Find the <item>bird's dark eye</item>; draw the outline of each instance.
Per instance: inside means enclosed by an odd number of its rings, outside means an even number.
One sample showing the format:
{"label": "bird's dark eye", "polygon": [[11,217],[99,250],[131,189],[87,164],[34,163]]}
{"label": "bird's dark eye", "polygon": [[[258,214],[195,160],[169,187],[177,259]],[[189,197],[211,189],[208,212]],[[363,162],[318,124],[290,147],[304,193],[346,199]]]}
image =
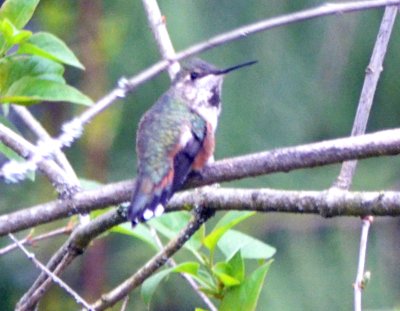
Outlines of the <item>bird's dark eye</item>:
{"label": "bird's dark eye", "polygon": [[191,72],[190,75],[191,80],[195,80],[196,79],[200,76],[198,72]]}

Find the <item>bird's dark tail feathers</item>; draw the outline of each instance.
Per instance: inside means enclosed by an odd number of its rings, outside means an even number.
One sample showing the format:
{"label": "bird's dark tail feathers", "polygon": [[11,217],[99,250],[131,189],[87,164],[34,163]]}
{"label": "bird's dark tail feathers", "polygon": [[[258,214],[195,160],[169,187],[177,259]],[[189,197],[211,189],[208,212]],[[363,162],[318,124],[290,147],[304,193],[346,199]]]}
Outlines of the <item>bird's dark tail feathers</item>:
{"label": "bird's dark tail feathers", "polygon": [[149,181],[145,179],[138,179],[132,196],[131,203],[128,209],[128,218],[132,223],[132,225],[136,225],[137,223],[146,221],[152,218],[152,217],[161,215],[164,211],[164,208],[170,196],[168,189],[157,189],[157,187],[151,187]]}

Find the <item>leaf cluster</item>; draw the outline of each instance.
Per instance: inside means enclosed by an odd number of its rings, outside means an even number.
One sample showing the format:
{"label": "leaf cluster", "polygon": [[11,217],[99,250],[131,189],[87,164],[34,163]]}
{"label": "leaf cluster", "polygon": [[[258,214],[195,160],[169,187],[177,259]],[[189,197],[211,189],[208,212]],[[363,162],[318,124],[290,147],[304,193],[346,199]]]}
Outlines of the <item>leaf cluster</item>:
{"label": "leaf cluster", "polygon": [[[141,293],[145,303],[149,305],[157,288],[163,280],[176,273],[184,274],[193,279],[202,293],[215,300],[219,301],[219,310],[255,310],[260,293],[268,270],[272,262],[271,258],[276,250],[272,247],[257,239],[233,229],[232,228],[255,214],[254,212],[234,212],[226,213],[207,234],[205,225],[182,247],[192,254],[194,260],[172,265],[154,274],[143,283]],[[161,246],[152,233],[152,229],[168,239],[175,237],[182,228],[188,223],[190,216],[185,211],[171,214],[166,214],[161,217],[151,220],[147,225],[141,224],[132,229],[129,224],[123,224],[113,228],[111,232],[130,235],[143,241],[149,245],[157,252]],[[246,267],[250,259],[257,260],[259,264],[255,270],[250,273],[246,273]]]}
{"label": "leaf cluster", "polygon": [[91,99],[73,87],[67,84],[63,76],[65,64],[80,69],[85,69],[74,54],[63,41],[52,34],[45,32],[34,33],[24,28],[30,20],[40,0],[6,0],[0,9],[0,103],[5,104],[31,105],[43,101],[57,102],[64,101],[79,104],[88,105],[92,103]]}

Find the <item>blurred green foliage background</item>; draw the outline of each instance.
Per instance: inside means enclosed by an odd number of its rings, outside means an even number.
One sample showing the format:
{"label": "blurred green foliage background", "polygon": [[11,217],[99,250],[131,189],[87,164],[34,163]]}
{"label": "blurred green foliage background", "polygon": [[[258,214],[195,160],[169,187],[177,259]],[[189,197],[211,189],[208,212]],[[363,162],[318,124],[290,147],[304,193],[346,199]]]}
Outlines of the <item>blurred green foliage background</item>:
{"label": "blurred green foliage background", "polygon": [[[217,135],[216,159],[287,146],[291,146],[349,135],[365,72],[384,10],[362,12],[325,17],[274,29],[221,46],[199,56],[221,67],[255,59],[259,61],[257,65],[226,77],[222,99],[224,104]],[[257,237],[276,247],[277,253],[261,295],[258,310],[351,310],[353,296],[352,283],[355,279],[361,220],[354,218],[323,219],[318,216],[261,214],[241,225],[240,229]],[[68,81],[96,100],[113,88],[121,76],[132,76],[158,60],[159,56],[140,1],[61,0],[57,1],[42,0],[31,24],[32,29],[52,32],[67,42],[88,69],[83,73],[71,68],[67,73]],[[67,154],[80,177],[106,183],[135,177],[136,165],[134,146],[136,126],[142,114],[170,85],[165,73],[148,83],[95,119],[87,128],[83,139],[68,150]],[[178,51],[212,36],[255,21],[323,4],[316,0],[249,0],[164,0],[160,3],[174,46]],[[97,241],[64,275],[66,281],[90,300],[127,277],[153,253],[148,247],[129,237],[114,234]],[[380,218],[374,221],[368,245],[367,268],[372,271],[372,278],[364,295],[364,307],[369,310],[393,309],[400,304],[400,244],[398,219]],[[393,33],[368,128],[369,132],[398,126],[400,113],[399,71],[400,63],[400,33],[397,26]],[[326,167],[279,174],[227,184],[231,187],[268,187],[288,189],[327,189],[340,171],[338,164]],[[3,310],[12,310],[15,302],[33,282],[38,272],[19,251],[0,257],[0,298]],[[352,188],[356,190],[398,189],[400,162],[397,156],[361,161]],[[2,213],[55,199],[56,195],[45,179],[39,176],[35,183],[28,181],[15,185],[2,185],[0,189],[0,208]],[[150,310],[193,310],[202,303],[181,278],[173,277],[158,290]],[[63,122],[82,111],[81,107],[64,104],[43,104],[31,109],[53,135],[57,134]],[[77,310],[76,304],[55,286],[41,306],[42,310]],[[62,242],[62,237],[33,247],[40,260],[46,261]],[[131,295],[130,310],[146,310],[137,290]],[[37,229],[41,231],[64,224],[65,220]],[[186,253],[180,252],[176,258],[187,258]],[[3,237],[0,247],[10,242]]]}

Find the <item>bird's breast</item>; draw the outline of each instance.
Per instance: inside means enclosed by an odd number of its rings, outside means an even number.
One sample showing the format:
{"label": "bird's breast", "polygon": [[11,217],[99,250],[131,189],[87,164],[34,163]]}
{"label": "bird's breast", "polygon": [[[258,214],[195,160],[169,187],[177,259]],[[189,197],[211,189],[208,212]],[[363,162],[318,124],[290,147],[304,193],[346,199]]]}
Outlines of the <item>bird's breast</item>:
{"label": "bird's breast", "polygon": [[207,122],[207,127],[206,134],[203,141],[202,146],[195,158],[193,163],[192,165],[192,169],[198,171],[202,169],[213,156],[215,145],[215,136],[214,131],[211,124]]}

